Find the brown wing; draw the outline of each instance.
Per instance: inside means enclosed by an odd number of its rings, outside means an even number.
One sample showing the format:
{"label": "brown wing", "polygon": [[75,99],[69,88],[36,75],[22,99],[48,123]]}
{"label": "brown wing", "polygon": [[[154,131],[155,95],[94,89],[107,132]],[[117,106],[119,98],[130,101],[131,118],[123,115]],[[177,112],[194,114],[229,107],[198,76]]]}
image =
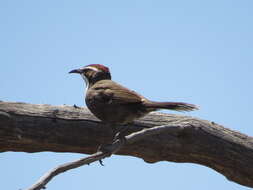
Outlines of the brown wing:
{"label": "brown wing", "polygon": [[93,87],[95,90],[99,92],[99,97],[103,98],[104,100],[107,99],[108,101],[108,103],[115,104],[120,104],[137,103],[141,103],[144,97],[143,97],[135,92],[128,89],[120,85],[113,81],[109,80],[104,80],[96,83]]}

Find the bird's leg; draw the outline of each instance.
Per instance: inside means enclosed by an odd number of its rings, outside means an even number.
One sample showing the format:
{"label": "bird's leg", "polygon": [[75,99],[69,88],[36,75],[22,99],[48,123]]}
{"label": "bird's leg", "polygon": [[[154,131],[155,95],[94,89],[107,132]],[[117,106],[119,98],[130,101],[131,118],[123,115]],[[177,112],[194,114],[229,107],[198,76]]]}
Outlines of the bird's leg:
{"label": "bird's leg", "polygon": [[[110,157],[111,155],[111,150],[108,149],[108,146],[112,145],[110,144],[103,144],[99,146],[97,150],[97,152],[102,151],[100,152],[107,153],[108,153]],[[104,166],[102,158],[101,160],[99,160],[100,165],[103,166]]]}
{"label": "bird's leg", "polygon": [[[109,146],[114,143],[114,142],[118,140],[123,144],[125,144],[126,140],[125,136],[126,136],[129,125],[118,126],[112,125],[108,125],[106,126],[112,129],[113,138],[111,142],[112,143],[102,144],[98,147],[97,151],[102,151],[100,152],[111,154],[111,150],[110,150]],[[104,166],[103,162],[101,161],[103,160],[99,160],[100,165]]]}
{"label": "bird's leg", "polygon": [[[110,146],[112,141],[111,140],[113,139],[110,139],[110,143],[106,142],[102,144],[99,145],[97,151],[98,152],[100,151],[104,153],[111,153],[110,149],[107,147]],[[105,127],[107,128],[106,131],[110,131],[111,134],[115,134],[113,133],[113,129],[111,125],[107,123],[104,123]],[[99,160],[100,165],[103,166],[104,166],[103,161],[101,160]]]}
{"label": "bird's leg", "polygon": [[126,139],[125,137],[127,133],[126,133],[129,127],[129,125],[125,125],[121,126],[114,131],[113,143],[114,142],[117,140],[119,140],[123,143],[125,143]]}

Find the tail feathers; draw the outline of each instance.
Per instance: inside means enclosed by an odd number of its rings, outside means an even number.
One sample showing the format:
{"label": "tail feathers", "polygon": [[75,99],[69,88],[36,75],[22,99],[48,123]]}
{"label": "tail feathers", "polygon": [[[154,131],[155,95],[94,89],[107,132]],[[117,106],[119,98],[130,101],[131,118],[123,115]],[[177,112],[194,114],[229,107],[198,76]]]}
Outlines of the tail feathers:
{"label": "tail feathers", "polygon": [[154,101],[145,103],[145,105],[147,108],[162,109],[166,109],[178,111],[191,111],[200,109],[198,107],[198,106],[191,104],[180,102],[152,102]]}

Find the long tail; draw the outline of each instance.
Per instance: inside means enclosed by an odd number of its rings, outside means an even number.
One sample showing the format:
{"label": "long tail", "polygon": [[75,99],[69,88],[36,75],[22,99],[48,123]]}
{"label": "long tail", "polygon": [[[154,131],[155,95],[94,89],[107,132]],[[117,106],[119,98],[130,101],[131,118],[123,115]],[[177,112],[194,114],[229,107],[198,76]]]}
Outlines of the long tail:
{"label": "long tail", "polygon": [[180,102],[158,102],[150,101],[145,103],[146,108],[162,109],[166,109],[178,111],[191,111],[200,109],[198,107],[198,106],[191,104]]}

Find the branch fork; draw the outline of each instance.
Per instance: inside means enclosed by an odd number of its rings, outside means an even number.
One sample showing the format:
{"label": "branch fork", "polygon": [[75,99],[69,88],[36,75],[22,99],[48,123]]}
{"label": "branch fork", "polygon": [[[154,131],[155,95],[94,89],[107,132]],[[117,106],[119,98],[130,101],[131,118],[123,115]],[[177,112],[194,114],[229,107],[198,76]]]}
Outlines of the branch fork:
{"label": "branch fork", "polygon": [[100,161],[105,158],[110,156],[120,150],[124,145],[129,143],[133,143],[147,136],[157,134],[165,130],[168,130],[168,126],[158,126],[160,127],[156,127],[149,129],[145,129],[141,131],[137,132],[136,132],[125,137],[125,139],[123,140],[118,139],[115,141],[110,145],[105,145],[107,146],[102,148],[107,151],[99,151],[87,157],[82,158],[75,161],[63,164],[53,169],[48,172],[43,176],[33,185],[26,190],[38,190],[45,189],[46,184],[49,182],[56,176],[71,169],[77,168],[82,166],[84,165],[88,165],[96,161]]}

